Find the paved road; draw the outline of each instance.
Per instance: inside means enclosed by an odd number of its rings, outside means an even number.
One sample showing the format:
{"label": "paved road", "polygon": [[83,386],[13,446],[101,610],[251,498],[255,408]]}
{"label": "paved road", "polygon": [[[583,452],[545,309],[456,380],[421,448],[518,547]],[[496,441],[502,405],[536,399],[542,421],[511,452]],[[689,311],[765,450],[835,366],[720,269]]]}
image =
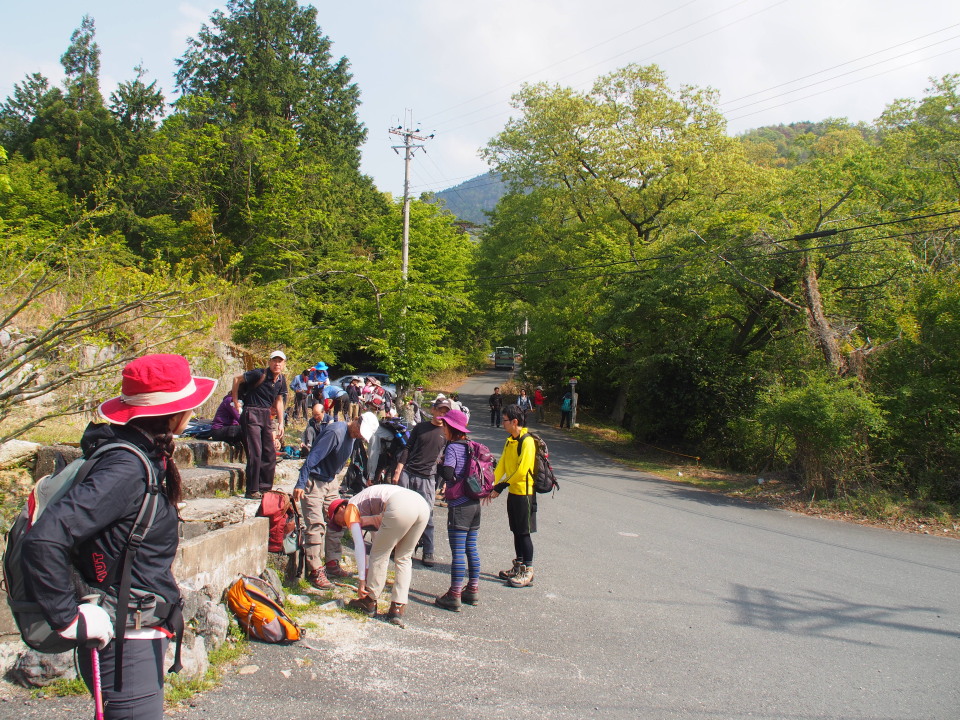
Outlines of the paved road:
{"label": "paved road", "polygon": [[[261,668],[254,676],[231,675],[220,689],[206,693],[178,716],[190,719],[275,718],[550,718],[735,719],[956,720],[960,715],[957,671],[960,666],[960,543],[947,539],[898,533],[802,516],[729,500],[610,464],[554,428],[544,428],[562,487],[556,497],[540,500],[540,532],[535,535],[537,577],[533,588],[507,589],[494,576],[513,557],[503,498],[484,512],[481,539],[484,576],[480,606],[454,614],[433,607],[432,598],[446,589],[449,555],[439,528],[440,563],[432,570],[416,569],[408,630],[342,616],[329,618],[309,642],[312,648],[257,646],[249,662]],[[485,399],[502,374],[489,373],[469,380],[460,393],[472,409],[476,437],[499,453],[504,435],[486,426]],[[20,708],[8,717],[32,717]]]}

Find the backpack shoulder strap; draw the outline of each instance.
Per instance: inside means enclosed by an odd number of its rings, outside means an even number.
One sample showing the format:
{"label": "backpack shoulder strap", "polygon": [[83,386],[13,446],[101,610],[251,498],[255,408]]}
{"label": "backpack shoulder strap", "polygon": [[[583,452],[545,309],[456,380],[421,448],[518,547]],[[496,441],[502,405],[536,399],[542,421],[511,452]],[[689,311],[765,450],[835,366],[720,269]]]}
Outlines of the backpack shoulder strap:
{"label": "backpack shoulder strap", "polygon": [[[115,638],[117,642],[117,661],[115,673],[115,690],[119,692],[122,687],[122,655],[132,578],[132,562],[154,522],[159,504],[160,485],[152,463],[140,448],[128,443],[120,442],[108,444],[101,449],[105,452],[108,447],[121,448],[134,454],[140,459],[147,471],[146,488],[139,512],[133,526],[123,555],[119,572],[120,582],[117,598],[117,608],[115,622]],[[176,655],[174,666],[180,665],[181,634],[183,630],[178,628]]]}

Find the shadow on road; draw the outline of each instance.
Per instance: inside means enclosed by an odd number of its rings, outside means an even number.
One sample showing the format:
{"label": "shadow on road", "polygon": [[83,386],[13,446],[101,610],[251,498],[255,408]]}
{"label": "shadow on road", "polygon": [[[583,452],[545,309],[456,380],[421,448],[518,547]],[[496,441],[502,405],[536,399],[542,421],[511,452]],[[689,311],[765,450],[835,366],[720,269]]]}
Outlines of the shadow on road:
{"label": "shadow on road", "polygon": [[[863,627],[868,626],[885,631],[898,631],[919,635],[958,636],[958,631],[904,621],[905,616],[918,613],[943,614],[945,609],[926,606],[893,606],[853,602],[839,595],[811,591],[795,593],[777,592],[769,589],[733,584],[731,597],[726,599],[735,606],[737,612],[736,625],[810,637],[816,637],[860,645],[876,647],[879,643],[864,639]],[[856,628],[858,637],[847,634]]]}

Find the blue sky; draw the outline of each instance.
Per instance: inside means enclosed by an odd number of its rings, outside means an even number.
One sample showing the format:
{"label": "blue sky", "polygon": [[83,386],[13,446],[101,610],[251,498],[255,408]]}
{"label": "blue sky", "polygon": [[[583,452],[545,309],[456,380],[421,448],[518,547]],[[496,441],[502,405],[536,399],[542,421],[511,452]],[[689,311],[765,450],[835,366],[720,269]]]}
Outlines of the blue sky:
{"label": "blue sky", "polygon": [[[692,0],[409,0],[403,3],[315,2],[322,31],[332,39],[334,56],[347,56],[361,92],[360,116],[370,133],[361,165],[383,191],[402,193],[403,159],[390,148],[399,140],[386,132],[412,115],[414,126],[435,137],[412,163],[412,192],[445,189],[488,169],[476,154],[510,117],[509,98],[525,82],[545,81],[584,89],[598,76],[629,63],[659,63],[674,85],[711,86],[719,91],[731,133],[766,124],[840,117],[871,122],[896,97],[922,97],[930,78],[960,71],[960,3],[940,0]],[[172,99],[174,59],[184,53],[185,43],[223,2],[195,0],[144,3],[136,0],[55,0],[28,3],[0,0],[4,31],[0,52],[0,98],[5,98],[27,73],[41,71],[56,83],[63,79],[59,59],[85,12],[94,17],[102,56],[102,85],[106,95],[141,62]]]}

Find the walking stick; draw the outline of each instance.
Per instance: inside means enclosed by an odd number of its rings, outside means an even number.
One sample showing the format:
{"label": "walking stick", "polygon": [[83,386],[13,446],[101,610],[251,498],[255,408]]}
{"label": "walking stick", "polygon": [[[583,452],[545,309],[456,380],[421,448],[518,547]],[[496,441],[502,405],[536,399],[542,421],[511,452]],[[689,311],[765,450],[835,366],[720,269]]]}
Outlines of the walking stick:
{"label": "walking stick", "polygon": [[99,651],[95,646],[91,650],[91,661],[93,673],[93,692],[95,704],[95,720],[104,720],[104,715],[100,668]]}
{"label": "walking stick", "polygon": [[[91,662],[93,677],[93,686],[92,690],[95,704],[95,720],[104,720],[104,714],[102,690],[99,651],[96,643],[91,649]],[[83,596],[82,600],[99,605],[100,596],[96,594]]]}

